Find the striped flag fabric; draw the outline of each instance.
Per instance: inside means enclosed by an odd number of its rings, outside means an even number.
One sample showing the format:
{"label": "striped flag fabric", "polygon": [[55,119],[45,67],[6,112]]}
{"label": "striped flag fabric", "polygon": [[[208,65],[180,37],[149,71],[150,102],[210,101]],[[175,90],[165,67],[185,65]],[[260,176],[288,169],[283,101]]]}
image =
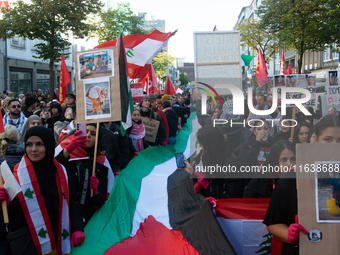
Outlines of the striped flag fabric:
{"label": "striped flag fabric", "polygon": [[[153,30],[153,31],[146,35],[138,34],[128,35],[123,38],[125,50],[127,57],[127,70],[128,76],[132,79],[139,77],[143,77],[144,75],[139,74],[139,71],[143,72],[142,68],[147,64],[151,64],[154,57],[161,51],[164,46],[172,36],[176,34],[176,32],[163,33],[157,30]],[[101,44],[94,48],[102,48],[116,46],[117,42],[117,38],[116,40],[108,41]]]}
{"label": "striped flag fabric", "polygon": [[124,48],[123,39],[122,33],[120,32],[117,45],[118,49],[119,74],[120,82],[120,88],[121,110],[121,115],[122,119],[121,124],[121,132],[124,137],[125,134],[127,129],[132,126],[132,121],[131,116],[133,109],[133,103],[130,85],[130,80],[129,75],[127,69],[127,63],[126,56]]}
{"label": "striped flag fabric", "polygon": [[178,133],[176,145],[169,145],[165,147],[149,148],[139,153],[115,179],[115,184],[110,196],[106,202],[93,216],[84,229],[86,238],[83,244],[72,249],[71,255],[104,254],[108,255],[115,254],[148,254],[152,255],[161,254],[169,255],[176,254],[236,254],[230,243],[224,234],[214,214],[209,202],[201,196],[194,193],[193,183],[186,172],[176,168],[175,152],[182,152],[188,157],[190,153],[190,123]]}
{"label": "striped flag fabric", "polygon": [[[266,213],[270,200],[271,199],[256,199],[236,198],[234,199],[221,199],[216,201],[216,206],[215,210],[216,216],[224,232],[232,244],[237,254],[240,255],[259,254],[264,255],[278,255],[281,253],[276,251],[274,252],[271,250],[273,237],[268,231],[266,227],[262,222]],[[281,247],[278,248],[279,252]]]}
{"label": "striped flag fabric", "polygon": [[216,25],[215,25],[213,29],[213,31],[218,31]]}

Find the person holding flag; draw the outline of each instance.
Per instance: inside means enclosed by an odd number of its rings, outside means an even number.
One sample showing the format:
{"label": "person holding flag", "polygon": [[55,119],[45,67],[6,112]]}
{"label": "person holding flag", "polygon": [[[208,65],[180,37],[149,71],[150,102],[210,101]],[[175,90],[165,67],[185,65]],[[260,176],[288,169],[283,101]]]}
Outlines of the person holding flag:
{"label": "person holding flag", "polygon": [[[22,190],[8,205],[9,225],[8,224],[7,247],[9,254],[17,255],[22,254],[66,254],[70,253],[71,245],[79,245],[85,240],[85,236],[83,232],[83,225],[81,220],[80,209],[77,199],[76,187],[71,176],[65,168],[54,159],[54,137],[47,128],[40,126],[36,126],[29,129],[25,136],[25,153],[20,162],[15,167],[13,173]],[[0,200],[8,200],[8,194],[4,188],[0,188]]]}
{"label": "person holding flag", "polygon": [[[87,124],[86,129],[86,136],[80,136],[81,131],[77,131],[61,142],[59,146],[55,149],[55,153],[57,161],[69,168],[74,179],[77,180],[76,185],[80,194],[79,203],[84,224],[85,226],[97,209],[101,207],[105,202],[108,194],[110,193],[113,186],[113,182],[114,176],[108,160],[102,152],[104,147],[101,129],[97,130],[96,124]],[[95,175],[92,176],[93,170],[94,147],[96,142],[98,142],[98,146],[95,171]],[[99,132],[98,141],[96,141],[96,133]],[[93,195],[91,198],[90,194],[91,188],[93,191]]]}

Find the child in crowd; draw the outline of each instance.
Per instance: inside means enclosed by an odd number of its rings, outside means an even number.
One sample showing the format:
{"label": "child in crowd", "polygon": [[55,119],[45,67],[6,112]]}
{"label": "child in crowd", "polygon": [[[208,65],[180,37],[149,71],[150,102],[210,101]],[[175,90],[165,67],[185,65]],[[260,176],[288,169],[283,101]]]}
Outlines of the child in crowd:
{"label": "child in crowd", "polygon": [[134,153],[137,152],[137,153],[143,150],[147,147],[151,147],[150,146],[145,140],[144,142],[145,132],[145,128],[143,122],[141,118],[140,110],[139,106],[136,106],[133,111],[131,116],[132,120],[132,127],[128,129],[130,141],[130,157],[132,158]]}

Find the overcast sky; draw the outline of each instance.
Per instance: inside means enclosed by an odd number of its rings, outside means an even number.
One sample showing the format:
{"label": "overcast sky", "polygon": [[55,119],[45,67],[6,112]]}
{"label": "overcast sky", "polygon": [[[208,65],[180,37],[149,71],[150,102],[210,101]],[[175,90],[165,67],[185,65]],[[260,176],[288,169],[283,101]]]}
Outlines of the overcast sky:
{"label": "overcast sky", "polygon": [[176,48],[176,58],[186,57],[186,62],[194,60],[193,37],[193,31],[212,31],[216,24],[218,31],[228,31],[232,30],[237,21],[238,16],[242,8],[242,7],[251,5],[252,0],[215,0],[211,1],[203,0],[190,1],[186,0],[158,1],[154,0],[119,0],[123,3],[130,2],[131,9],[137,16],[139,12],[146,12],[149,20],[153,15],[155,19],[164,19],[168,28],[172,31],[178,29],[178,31],[174,37],[170,39]]}

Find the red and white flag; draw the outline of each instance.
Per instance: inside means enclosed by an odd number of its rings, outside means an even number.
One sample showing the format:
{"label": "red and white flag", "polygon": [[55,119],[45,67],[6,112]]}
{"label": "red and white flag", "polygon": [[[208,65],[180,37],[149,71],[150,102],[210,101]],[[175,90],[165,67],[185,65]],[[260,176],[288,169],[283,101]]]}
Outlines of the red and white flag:
{"label": "red and white flag", "polygon": [[233,199],[222,199],[216,200],[216,206],[215,210],[216,216],[224,232],[238,255],[259,254],[268,254],[277,255],[281,254],[281,246],[282,244],[269,233],[266,227],[262,222],[265,216],[270,200],[271,199],[259,199],[261,198],[251,199],[243,198],[241,199],[235,198]]}
{"label": "red and white flag", "polygon": [[[138,75],[139,70],[147,64],[151,64],[152,60],[161,50],[168,41],[176,32],[163,33],[157,30],[155,30],[146,35],[139,34],[137,35],[128,35],[123,38],[123,42],[126,54],[127,62],[128,66],[127,67],[128,76],[132,79],[138,77],[142,77],[145,75]],[[94,48],[102,48],[116,46],[117,40],[113,40],[102,43]]]}
{"label": "red and white flag", "polygon": [[215,25],[213,29],[213,31],[218,31],[216,25]]}
{"label": "red and white flag", "polygon": [[282,48],[282,57],[280,65],[280,73],[278,74],[283,75],[287,74],[286,73],[285,60],[284,54],[284,51]]}

